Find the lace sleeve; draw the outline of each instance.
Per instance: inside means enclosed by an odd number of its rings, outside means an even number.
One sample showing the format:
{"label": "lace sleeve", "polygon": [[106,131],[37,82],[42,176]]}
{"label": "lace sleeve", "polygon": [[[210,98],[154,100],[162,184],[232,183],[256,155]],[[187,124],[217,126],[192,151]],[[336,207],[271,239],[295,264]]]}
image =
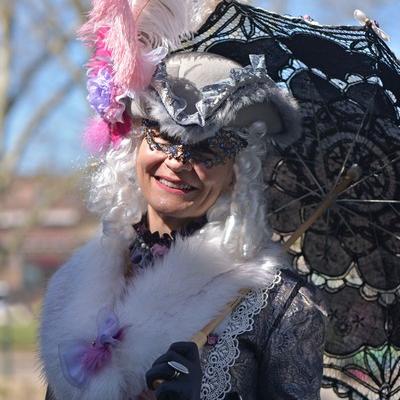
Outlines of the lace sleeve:
{"label": "lace sleeve", "polygon": [[325,322],[326,314],[315,294],[306,287],[298,285],[286,303],[283,314],[280,319],[276,321],[275,327],[265,345],[260,367],[259,390],[259,399],[267,400],[315,400],[320,399],[319,393],[321,385],[323,366],[323,351],[325,335]]}

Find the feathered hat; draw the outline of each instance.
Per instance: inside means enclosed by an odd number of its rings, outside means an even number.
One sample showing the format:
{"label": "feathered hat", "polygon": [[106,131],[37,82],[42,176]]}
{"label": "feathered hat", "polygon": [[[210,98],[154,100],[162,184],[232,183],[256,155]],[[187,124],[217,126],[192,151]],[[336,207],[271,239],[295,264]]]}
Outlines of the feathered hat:
{"label": "feathered hat", "polygon": [[208,53],[171,53],[178,49],[182,40],[187,40],[219,2],[207,0],[93,0],[93,7],[88,21],[80,30],[81,37],[95,48],[88,65],[88,101],[98,115],[91,121],[85,134],[85,141],[90,151],[99,152],[107,150],[111,144],[114,148],[123,137],[128,136],[132,126],[132,118],[143,118],[154,121],[158,124],[161,131],[186,143],[195,143],[215,135],[221,128],[242,129],[256,122],[263,123],[268,134],[283,144],[287,144],[297,138],[299,131],[299,120],[294,100],[271,80],[266,70],[263,56],[254,55],[250,57],[250,65],[243,67],[228,58]]}

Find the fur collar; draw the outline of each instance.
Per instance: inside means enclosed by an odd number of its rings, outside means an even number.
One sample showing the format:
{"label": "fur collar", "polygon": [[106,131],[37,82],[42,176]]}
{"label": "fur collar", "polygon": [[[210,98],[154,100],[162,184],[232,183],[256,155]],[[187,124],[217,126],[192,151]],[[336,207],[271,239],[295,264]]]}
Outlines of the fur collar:
{"label": "fur collar", "polygon": [[[145,387],[145,374],[155,359],[166,351],[172,342],[187,340],[220,312],[226,303],[236,296],[239,289],[246,287],[261,288],[271,283],[278,268],[274,257],[263,255],[250,262],[237,262],[229,258],[221,248],[220,241],[221,234],[216,227],[212,235],[208,229],[206,238],[203,229],[185,240],[178,237],[168,254],[155,262],[154,266],[138,273],[128,285],[123,277],[124,262],[127,246],[109,239],[97,237],[75,254],[52,278],[45,299],[40,337],[41,353],[44,373],[58,400],[68,399],[97,400],[135,398]],[[73,387],[64,379],[59,362],[58,345],[63,341],[73,339],[83,339],[90,342],[97,336],[96,318],[99,311],[104,305],[112,306],[122,326],[129,326],[122,342],[113,350],[112,361],[91,380],[83,392]]]}

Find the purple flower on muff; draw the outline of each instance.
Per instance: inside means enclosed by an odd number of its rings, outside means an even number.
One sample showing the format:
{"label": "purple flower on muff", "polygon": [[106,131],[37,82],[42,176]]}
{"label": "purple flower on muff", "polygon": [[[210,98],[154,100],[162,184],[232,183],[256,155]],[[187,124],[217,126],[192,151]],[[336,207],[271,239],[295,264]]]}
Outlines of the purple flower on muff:
{"label": "purple flower on muff", "polygon": [[99,70],[98,75],[89,78],[87,82],[88,95],[87,97],[88,101],[91,106],[99,115],[103,117],[107,112],[112,100],[112,95],[113,87],[112,76],[111,72],[104,68]]}

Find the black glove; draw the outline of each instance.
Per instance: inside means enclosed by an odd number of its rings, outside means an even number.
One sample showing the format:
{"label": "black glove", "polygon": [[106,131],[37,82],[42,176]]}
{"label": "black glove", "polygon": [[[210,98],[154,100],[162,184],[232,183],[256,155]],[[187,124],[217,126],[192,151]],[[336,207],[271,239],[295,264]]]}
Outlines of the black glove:
{"label": "black glove", "polygon": [[[166,380],[156,388],[155,393],[157,400],[199,400],[202,377],[198,348],[196,344],[192,342],[177,342],[172,344],[167,352],[161,356],[153,363],[152,367],[146,374],[146,380],[148,388],[154,390],[152,384],[156,379]],[[176,374],[174,368],[168,365],[168,361],[174,361],[181,364],[187,368],[189,372],[188,374],[180,373],[178,377],[174,377]]]}

